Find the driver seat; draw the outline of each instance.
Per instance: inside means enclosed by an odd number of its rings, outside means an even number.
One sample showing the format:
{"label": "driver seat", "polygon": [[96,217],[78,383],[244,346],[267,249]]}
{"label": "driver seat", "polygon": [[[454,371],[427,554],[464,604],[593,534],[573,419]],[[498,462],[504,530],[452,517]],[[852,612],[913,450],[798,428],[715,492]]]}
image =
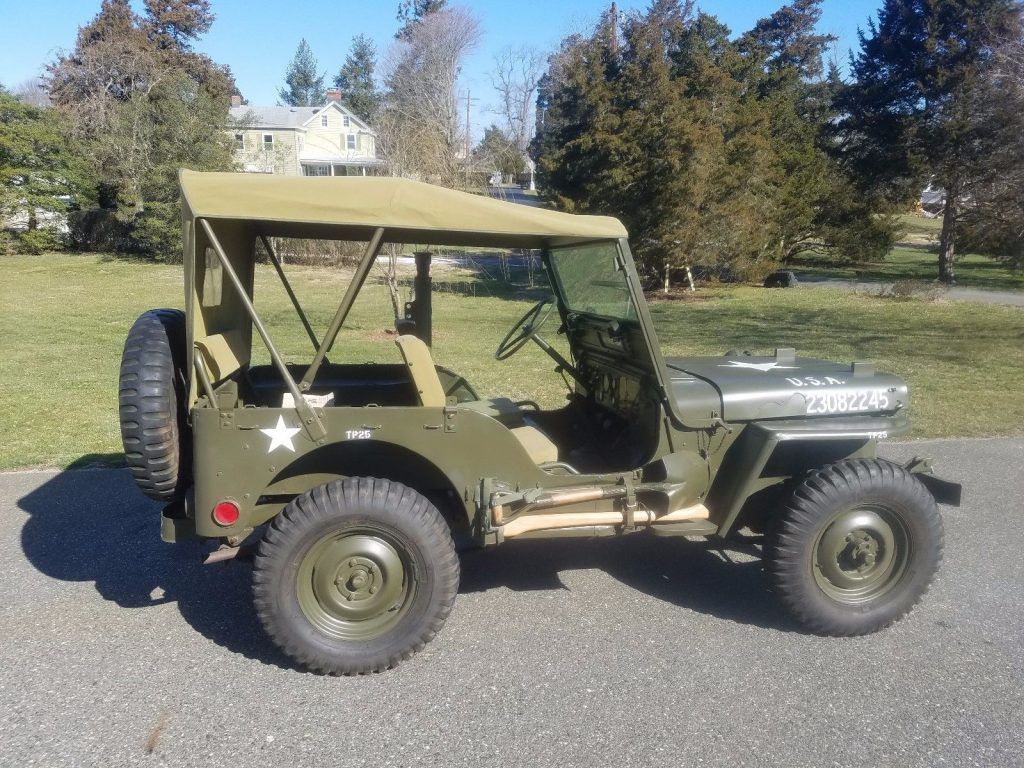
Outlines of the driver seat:
{"label": "driver seat", "polygon": [[[444,407],[448,402],[429,349],[421,339],[412,335],[398,335],[395,340],[412,378],[421,405],[427,407]],[[509,429],[526,451],[534,463],[539,465],[558,461],[558,447],[542,431],[533,426],[525,425]]]}

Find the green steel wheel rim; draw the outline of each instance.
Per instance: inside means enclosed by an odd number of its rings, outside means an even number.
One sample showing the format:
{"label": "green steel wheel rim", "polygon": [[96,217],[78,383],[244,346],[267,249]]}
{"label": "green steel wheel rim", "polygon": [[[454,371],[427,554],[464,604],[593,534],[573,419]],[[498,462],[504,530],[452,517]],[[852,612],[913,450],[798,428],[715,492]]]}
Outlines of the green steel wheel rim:
{"label": "green steel wheel rim", "polygon": [[891,510],[881,506],[857,506],[835,515],[816,540],[813,551],[813,574],[818,587],[832,599],[843,604],[858,605],[874,600],[891,591],[902,579],[906,572],[911,553],[911,541],[907,528],[899,516]]}
{"label": "green steel wheel rim", "polygon": [[359,642],[371,641],[384,635],[399,623],[413,601],[415,590],[414,568],[407,549],[392,535],[376,528],[360,527],[331,532],[314,543],[303,557],[298,570],[296,587],[299,606],[306,617],[317,630],[334,639]]}

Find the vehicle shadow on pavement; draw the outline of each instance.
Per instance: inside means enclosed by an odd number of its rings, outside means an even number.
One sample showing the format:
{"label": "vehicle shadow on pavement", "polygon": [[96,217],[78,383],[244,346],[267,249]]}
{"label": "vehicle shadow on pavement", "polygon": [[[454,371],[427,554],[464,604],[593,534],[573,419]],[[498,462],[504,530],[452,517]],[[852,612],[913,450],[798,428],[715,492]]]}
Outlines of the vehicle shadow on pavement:
{"label": "vehicle shadow on pavement", "polygon": [[[99,469],[61,472],[18,500],[19,507],[30,516],[21,531],[21,546],[30,563],[43,574],[62,581],[94,582],[101,597],[127,609],[175,603],[185,621],[201,635],[232,652],[289,670],[298,668],[265,636],[251,602],[251,564],[241,561],[205,566],[199,562],[212,546],[202,541],[167,545],[159,539],[159,505],[141,496],[126,470]],[[558,573],[571,570],[600,569],[634,589],[684,608],[739,623],[785,630],[797,629],[768,595],[759,560],[751,560],[732,546],[718,552],[705,543],[660,538],[641,533],[617,539],[567,539],[512,542],[487,552],[472,551],[463,555],[460,592],[481,592],[494,589],[535,590],[566,589]]]}
{"label": "vehicle shadow on pavement", "polygon": [[101,597],[128,609],[175,603],[186,622],[205,637],[230,651],[287,669],[298,668],[266,638],[252,605],[250,563],[201,565],[200,561],[212,545],[199,541],[170,545],[159,540],[159,504],[142,497],[126,470],[100,469],[62,472],[18,500],[18,506],[30,516],[21,531],[21,546],[30,563],[44,575],[63,581],[94,582]]}
{"label": "vehicle shadow on pavement", "polygon": [[508,542],[492,551],[471,551],[462,557],[461,592],[479,592],[501,587],[519,591],[566,589],[559,574],[566,571],[594,569],[603,571],[624,584],[645,594],[692,611],[743,624],[784,631],[798,631],[799,627],[785,612],[769,592],[760,559],[751,559],[752,548],[749,542],[719,542],[715,544],[704,541],[657,537],[645,531],[619,538],[530,540]]}

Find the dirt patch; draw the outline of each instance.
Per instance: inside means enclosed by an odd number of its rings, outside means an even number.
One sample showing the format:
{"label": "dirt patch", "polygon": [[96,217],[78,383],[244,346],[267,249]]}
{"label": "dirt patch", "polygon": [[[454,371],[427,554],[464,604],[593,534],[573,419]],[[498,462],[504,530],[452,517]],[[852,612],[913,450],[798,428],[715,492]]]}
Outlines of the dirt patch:
{"label": "dirt patch", "polygon": [[398,333],[393,329],[386,329],[372,330],[367,332],[366,337],[369,341],[380,342],[393,341]]}
{"label": "dirt patch", "polygon": [[648,302],[669,301],[696,302],[703,302],[712,300],[717,297],[712,293],[700,290],[693,291],[683,288],[673,289],[666,293],[662,290],[653,291],[645,293],[645,297]]}

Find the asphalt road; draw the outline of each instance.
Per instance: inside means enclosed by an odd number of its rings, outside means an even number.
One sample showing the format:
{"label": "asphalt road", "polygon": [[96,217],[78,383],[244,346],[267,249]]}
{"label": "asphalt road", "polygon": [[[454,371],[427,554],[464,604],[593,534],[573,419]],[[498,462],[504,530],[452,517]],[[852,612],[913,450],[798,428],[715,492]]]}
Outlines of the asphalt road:
{"label": "asphalt road", "polygon": [[[947,299],[989,304],[1024,307],[1024,291],[984,289],[960,286],[953,286],[942,289],[941,295]],[[808,287],[823,286],[876,294],[884,290],[889,291],[895,284],[891,281],[857,281],[840,278],[801,274],[797,271],[798,285]]]}
{"label": "asphalt road", "polygon": [[1024,479],[1024,439],[907,443],[887,449],[893,457],[932,454],[942,474],[965,482],[965,507],[945,510],[948,550],[940,579],[913,615],[889,631],[860,639],[828,639],[804,635],[782,615],[765,589],[759,563],[735,549],[720,554],[699,543],[634,536],[618,540],[522,542],[465,557],[462,593],[444,631],[425,652],[391,672],[364,678],[324,678],[298,671],[263,637],[250,605],[248,564],[199,566],[200,545],[172,547],[159,543],[155,507],[142,499],[121,470],[21,473],[0,475],[0,766],[44,765],[603,766],[758,765],[999,766],[1024,765]]}

